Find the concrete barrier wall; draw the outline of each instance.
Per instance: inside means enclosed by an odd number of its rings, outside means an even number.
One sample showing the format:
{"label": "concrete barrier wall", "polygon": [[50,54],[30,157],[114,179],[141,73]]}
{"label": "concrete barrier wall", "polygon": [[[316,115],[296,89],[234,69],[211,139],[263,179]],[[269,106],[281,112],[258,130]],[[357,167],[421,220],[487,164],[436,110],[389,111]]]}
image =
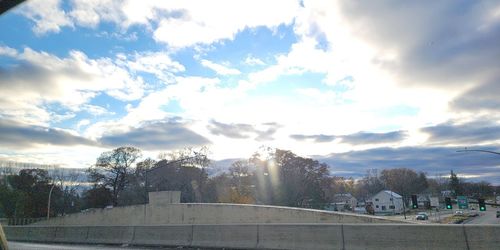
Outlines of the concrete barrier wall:
{"label": "concrete barrier wall", "polygon": [[379,227],[374,227],[373,224],[361,227],[352,225],[343,225],[344,237],[344,244],[346,249],[366,249],[367,244],[372,249],[445,249],[464,250],[468,249],[464,236],[463,226],[459,225],[427,225],[423,226],[403,224]]}
{"label": "concrete barrier wall", "polygon": [[172,225],[168,226],[135,226],[135,234],[131,244],[139,245],[158,246],[187,246],[191,244],[193,237],[193,227],[184,225]]}
{"label": "concrete barrier wall", "polygon": [[95,244],[129,244],[132,242],[134,235],[134,227],[130,226],[91,226],[88,230],[87,242]]}
{"label": "concrete barrier wall", "polygon": [[245,249],[253,249],[257,247],[258,233],[258,225],[193,225],[193,236],[191,246],[198,247],[228,248],[236,249],[240,248]]}
{"label": "concrete barrier wall", "polygon": [[468,243],[470,249],[500,249],[500,226],[496,225],[485,225],[480,227],[468,225],[464,227],[464,228]]}
{"label": "concrete barrier wall", "polygon": [[69,243],[87,243],[87,240],[89,232],[89,227],[58,227],[57,226],[55,235],[54,242]]}
{"label": "concrete barrier wall", "polygon": [[105,226],[99,227],[89,226],[6,226],[5,230],[8,240],[44,242],[118,244],[146,245],[151,246],[175,246],[254,249],[343,249],[347,250],[368,249],[465,249],[473,250],[480,249],[499,249],[500,243],[500,225],[425,225],[399,224],[239,224],[227,225],[179,225],[157,226]]}
{"label": "concrete barrier wall", "polygon": [[157,205],[151,204],[120,207],[109,209],[96,209],[86,212],[72,214],[61,217],[56,217],[49,220],[36,223],[35,225],[71,225],[94,226],[102,225],[113,226],[138,225],[157,225],[180,224],[221,224],[274,223],[402,223],[399,221],[394,221],[381,217],[369,216],[319,210],[272,206],[229,204],[188,203],[184,204],[179,203],[177,204],[167,204]]}
{"label": "concrete barrier wall", "polygon": [[[27,234],[28,234],[27,230],[23,227],[5,226],[4,227],[4,231],[6,236],[8,236],[8,239],[14,241],[23,241],[29,239]],[[8,229],[5,228],[9,227],[8,228]]]}
{"label": "concrete barrier wall", "polygon": [[27,236],[34,241],[54,241],[56,233],[56,227],[46,227],[36,226],[34,227],[29,227],[28,233]]}
{"label": "concrete barrier wall", "polygon": [[320,250],[327,249],[343,249],[342,236],[342,225],[324,225],[320,226],[312,224],[310,225],[289,225],[270,224],[266,225],[259,225],[258,238],[258,249],[316,249]]}

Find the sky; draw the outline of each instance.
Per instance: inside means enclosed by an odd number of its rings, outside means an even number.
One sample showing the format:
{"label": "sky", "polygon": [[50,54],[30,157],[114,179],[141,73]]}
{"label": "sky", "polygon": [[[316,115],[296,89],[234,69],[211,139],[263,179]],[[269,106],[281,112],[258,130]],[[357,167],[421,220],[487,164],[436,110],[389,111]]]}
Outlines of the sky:
{"label": "sky", "polygon": [[218,0],[209,1],[171,0],[118,1],[114,0],[31,0],[0,16],[0,160],[60,165],[64,167],[89,167],[102,152],[121,146],[134,146],[142,149],[145,157],[189,147],[208,146],[213,160],[247,158],[263,146],[290,150],[299,155],[330,163],[332,174],[361,177],[367,169],[404,167],[426,172],[430,177],[447,174],[452,169],[464,178],[500,184],[500,155],[473,152],[457,153],[462,148],[500,151],[500,2],[491,0],[407,1],[330,1],[256,0],[250,1]]}

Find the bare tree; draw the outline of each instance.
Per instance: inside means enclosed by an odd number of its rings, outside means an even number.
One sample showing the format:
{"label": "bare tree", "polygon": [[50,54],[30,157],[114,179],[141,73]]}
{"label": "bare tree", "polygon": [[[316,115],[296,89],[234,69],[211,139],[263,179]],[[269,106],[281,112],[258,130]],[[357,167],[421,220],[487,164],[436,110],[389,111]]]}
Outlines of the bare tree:
{"label": "bare tree", "polygon": [[[172,187],[171,185],[165,182],[171,177],[167,176],[162,176],[167,172],[163,172],[160,168],[166,169],[171,168],[177,168],[179,173],[189,173],[189,189],[194,193],[194,201],[199,202],[203,201],[204,194],[207,177],[207,173],[204,169],[210,165],[210,160],[208,156],[210,152],[208,147],[204,146],[200,148],[194,148],[190,147],[166,153],[161,153],[158,157],[160,160],[155,166],[154,172],[163,173],[152,180],[157,183],[162,183]],[[185,199],[184,195],[181,199]],[[153,182],[152,185],[156,185]]]}
{"label": "bare tree", "polygon": [[159,160],[165,160],[168,162],[177,162],[181,163],[181,165],[185,166],[198,167],[203,169],[207,167],[210,163],[208,156],[210,152],[209,148],[205,146],[198,148],[188,147],[183,149],[174,151],[161,153],[157,156]]}
{"label": "bare tree", "polygon": [[54,167],[49,173],[51,179],[53,184],[60,188],[62,192],[62,199],[60,203],[59,210],[63,215],[68,212],[74,212],[75,208],[74,209],[75,198],[77,195],[77,189],[81,186],[82,170],[80,169],[75,169]]}
{"label": "bare tree", "polygon": [[426,176],[423,172],[418,173],[413,170],[405,168],[397,168],[395,169],[384,169],[381,174],[381,179],[387,188],[400,194],[405,195],[417,194],[427,189],[428,185]]}
{"label": "bare tree", "polygon": [[108,152],[102,153],[97,160],[95,166],[89,168],[87,171],[90,181],[94,183],[97,186],[103,186],[111,189],[112,195],[112,202],[115,207],[118,203],[118,197],[121,191],[123,191],[129,180],[128,176],[132,171],[132,167],[136,160],[142,156],[141,150],[134,147],[120,147]]}

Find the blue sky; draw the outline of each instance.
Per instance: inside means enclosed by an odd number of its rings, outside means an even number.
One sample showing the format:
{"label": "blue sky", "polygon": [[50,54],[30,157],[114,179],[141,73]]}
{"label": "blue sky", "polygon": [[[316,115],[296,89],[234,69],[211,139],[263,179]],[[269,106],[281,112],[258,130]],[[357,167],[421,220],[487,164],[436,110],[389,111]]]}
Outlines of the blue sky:
{"label": "blue sky", "polygon": [[118,146],[129,145],[143,149],[145,156],[155,157],[160,153],[191,147],[208,146],[214,160],[248,157],[261,146],[289,149],[300,155],[318,158],[330,163],[333,173],[348,173],[359,177],[369,168],[408,167],[434,175],[444,174],[453,169],[463,177],[500,183],[500,161],[483,154],[459,154],[454,151],[464,148],[499,150],[500,134],[499,113],[500,49],[496,42],[500,39],[500,5],[495,1],[441,1],[437,3],[403,2],[395,6],[386,1],[263,1],[132,1],[32,0],[0,16],[0,160],[54,164],[69,167],[88,167],[100,153]]}

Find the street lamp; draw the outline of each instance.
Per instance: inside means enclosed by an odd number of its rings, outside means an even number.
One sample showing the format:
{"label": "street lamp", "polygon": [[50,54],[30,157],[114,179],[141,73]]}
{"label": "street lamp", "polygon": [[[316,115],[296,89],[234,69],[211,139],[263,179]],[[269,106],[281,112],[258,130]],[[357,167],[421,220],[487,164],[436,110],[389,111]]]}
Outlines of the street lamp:
{"label": "street lamp", "polygon": [[458,150],[455,152],[480,152],[489,153],[493,154],[500,155],[500,152],[498,152],[487,150],[471,150],[466,148],[463,150]]}
{"label": "street lamp", "polygon": [[48,221],[50,217],[50,213],[51,199],[51,195],[53,190],[55,186],[55,184],[52,184],[52,186],[49,192],[48,200],[47,215],[47,219]]}
{"label": "street lamp", "polygon": [[[493,154],[500,155],[500,152],[498,152],[487,150],[471,150],[466,148],[463,150],[458,150],[455,152],[480,152]],[[496,197],[496,193],[494,191],[495,205],[497,202]],[[481,207],[485,209],[485,206]]]}

